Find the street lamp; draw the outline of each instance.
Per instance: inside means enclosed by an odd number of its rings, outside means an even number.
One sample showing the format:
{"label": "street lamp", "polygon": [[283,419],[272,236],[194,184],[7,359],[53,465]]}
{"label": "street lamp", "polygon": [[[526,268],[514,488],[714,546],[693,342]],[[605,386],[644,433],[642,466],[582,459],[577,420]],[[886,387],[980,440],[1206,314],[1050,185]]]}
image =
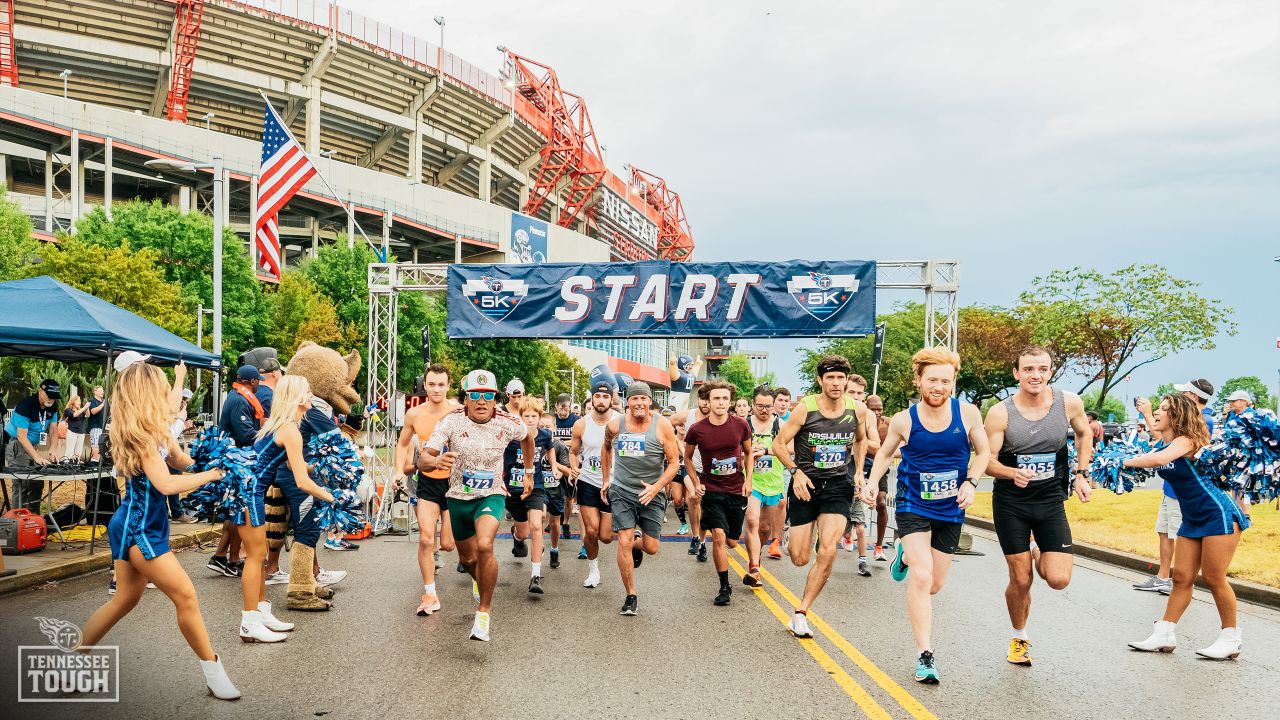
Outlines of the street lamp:
{"label": "street lamp", "polygon": [[[571,373],[571,391],[570,395],[571,399],[571,403],[576,401],[576,367],[568,369],[557,369],[558,373]],[[547,400],[549,405],[551,400],[548,396]]]}
{"label": "street lamp", "polygon": [[210,121],[216,115],[212,112],[206,112],[201,118],[205,121],[206,130],[210,130]]}
{"label": "street lamp", "polygon": [[70,69],[64,69],[59,73],[59,77],[62,79],[63,85],[63,91],[62,95],[65,100],[68,95],[67,89],[68,83],[68,79],[72,72]]}
{"label": "street lamp", "polygon": [[[203,338],[204,316],[207,314],[212,316],[214,311],[210,308],[205,308],[202,303],[198,305],[197,318],[197,346],[203,348]],[[196,390],[199,390],[201,383],[201,371],[197,368],[196,375]]]}
{"label": "street lamp", "polygon": [[440,28],[440,41],[439,45],[442,52],[444,48],[444,29],[446,22],[445,17],[441,15],[434,16],[434,21]]}
{"label": "street lamp", "polygon": [[[221,361],[222,353],[222,261],[223,245],[222,241],[223,225],[223,157],[219,154],[213,154],[211,163],[186,162],[174,159],[160,158],[147,161],[143,165],[153,169],[190,173],[198,170],[211,169],[213,174],[213,255],[212,259],[213,271],[213,352]],[[215,415],[220,414],[221,372],[215,372],[213,377]]]}

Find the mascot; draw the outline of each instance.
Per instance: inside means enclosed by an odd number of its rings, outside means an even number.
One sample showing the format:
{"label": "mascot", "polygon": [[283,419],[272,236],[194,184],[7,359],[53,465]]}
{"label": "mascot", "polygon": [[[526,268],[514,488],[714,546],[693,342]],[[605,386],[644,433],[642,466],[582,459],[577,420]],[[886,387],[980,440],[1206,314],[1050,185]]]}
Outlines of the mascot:
{"label": "mascot", "polygon": [[671,356],[669,364],[669,373],[671,381],[668,404],[674,406],[677,412],[689,409],[689,402],[696,377],[700,369],[701,361],[695,362],[692,357],[685,355],[678,356]]}

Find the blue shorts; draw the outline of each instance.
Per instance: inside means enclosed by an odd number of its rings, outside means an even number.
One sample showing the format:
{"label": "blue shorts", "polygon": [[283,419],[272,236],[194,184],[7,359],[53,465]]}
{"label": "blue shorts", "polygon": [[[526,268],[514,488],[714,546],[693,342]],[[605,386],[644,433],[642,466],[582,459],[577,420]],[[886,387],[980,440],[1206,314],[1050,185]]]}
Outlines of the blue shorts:
{"label": "blue shorts", "polygon": [[759,500],[763,506],[770,507],[779,505],[782,501],[785,495],[786,494],[764,495],[754,489],[750,495]]}

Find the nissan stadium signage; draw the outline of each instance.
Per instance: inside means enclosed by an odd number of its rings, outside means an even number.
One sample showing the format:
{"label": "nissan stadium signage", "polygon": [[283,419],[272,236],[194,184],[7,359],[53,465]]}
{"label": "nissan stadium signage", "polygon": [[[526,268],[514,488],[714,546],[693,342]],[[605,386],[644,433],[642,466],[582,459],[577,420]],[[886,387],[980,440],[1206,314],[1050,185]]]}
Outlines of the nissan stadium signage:
{"label": "nissan stadium signage", "polygon": [[658,227],[643,214],[615,192],[605,186],[597,210],[597,218],[600,224],[606,228],[616,231],[651,250],[656,248],[658,232]]}
{"label": "nissan stadium signage", "polygon": [[479,264],[451,265],[448,271],[448,335],[457,338],[701,337],[795,337],[860,336],[875,332],[876,265],[870,261],[792,261],[780,262],[684,263],[661,261],[618,263]]}

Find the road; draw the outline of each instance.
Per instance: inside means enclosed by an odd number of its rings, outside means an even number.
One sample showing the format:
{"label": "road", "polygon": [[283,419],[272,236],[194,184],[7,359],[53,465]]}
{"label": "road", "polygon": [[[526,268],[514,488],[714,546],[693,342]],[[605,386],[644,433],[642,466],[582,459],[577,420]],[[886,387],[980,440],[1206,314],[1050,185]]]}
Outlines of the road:
{"label": "road", "polygon": [[[816,607],[815,640],[795,640],[783,627],[805,575],[786,561],[766,561],[767,588],[753,592],[736,581],[733,604],[722,608],[710,604],[717,587],[714,568],[687,555],[687,543],[668,542],[638,570],[640,616],[619,617],[622,594],[611,545],[602,557],[603,586],[584,590],[585,561],[576,560],[577,540],[566,541],[563,567],[545,571],[545,596],[527,595],[527,561],[511,557],[509,541],[499,541],[500,574],[490,644],[467,639],[473,611],[468,581],[448,564],[441,573],[442,612],[427,619],[413,615],[420,589],[413,545],[401,538],[368,539],[357,553],[323,552],[325,566],[350,570],[329,614],[276,613],[299,624],[287,643],[251,646],[238,642],[239,583],[205,571],[206,554],[194,550],[178,554],[196,585],[215,647],[245,698],[231,705],[206,697],[198,665],[177,631],[169,601],[154,589],[103,642],[120,646],[120,703],[113,705],[15,705],[18,645],[48,645],[33,618],[47,615],[81,624],[107,596],[105,573],[0,598],[0,698],[5,718],[87,717],[162,718],[468,717],[805,718],[1004,718],[1008,717],[1139,718],[1271,717],[1270,683],[1280,671],[1280,612],[1241,604],[1245,651],[1237,662],[1197,661],[1193,651],[1213,641],[1218,623],[1212,603],[1200,590],[1179,629],[1180,648],[1173,655],[1133,653],[1124,643],[1145,637],[1163,608],[1164,597],[1129,590],[1135,573],[1079,559],[1071,587],[1060,593],[1036,583],[1031,622],[1034,668],[1010,666],[1005,661],[1009,630],[1003,600],[1005,569],[993,537],[975,530],[975,556],[958,556],[946,588],[935,599],[935,648],[943,683],[922,687],[912,681],[915,653],[904,609],[904,585],[891,581],[886,563],[875,563],[873,578],[857,577],[852,553],[841,552],[834,576]],[[283,606],[284,586],[269,589]],[[735,556],[735,575],[746,561]]]}

